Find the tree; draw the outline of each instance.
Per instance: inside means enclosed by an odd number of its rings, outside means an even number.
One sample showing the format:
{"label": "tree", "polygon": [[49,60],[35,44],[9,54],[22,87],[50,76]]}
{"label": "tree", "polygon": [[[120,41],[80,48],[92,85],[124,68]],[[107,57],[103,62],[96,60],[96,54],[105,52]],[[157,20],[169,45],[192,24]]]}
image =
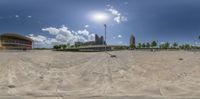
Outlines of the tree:
{"label": "tree", "polygon": [[191,46],[189,44],[185,44],[185,49],[191,49]]}
{"label": "tree", "polygon": [[146,48],[150,48],[150,43],[147,43],[146,46]]}
{"label": "tree", "polygon": [[132,43],[129,47],[130,49],[134,49],[135,47],[134,43],[133,45]]}
{"label": "tree", "polygon": [[67,45],[67,48],[70,48],[70,43],[67,43],[66,47]]}
{"label": "tree", "polygon": [[156,40],[155,42],[154,40],[151,44],[152,49],[153,48],[157,46]]}
{"label": "tree", "polygon": [[178,47],[181,49],[191,49],[192,46],[188,44],[185,44]]}
{"label": "tree", "polygon": [[200,41],[200,36],[198,38]]}
{"label": "tree", "polygon": [[55,50],[59,49],[59,46],[58,45],[54,45],[53,48],[53,49],[57,49]]}
{"label": "tree", "polygon": [[61,45],[54,45],[53,48],[54,49],[58,50],[61,49]]}
{"label": "tree", "polygon": [[67,46],[64,44],[62,46],[63,49],[66,49]]}
{"label": "tree", "polygon": [[177,48],[178,45],[175,41],[173,44],[173,48]]}
{"label": "tree", "polygon": [[75,44],[75,48],[79,48],[81,46],[79,44]]}
{"label": "tree", "polygon": [[167,42],[165,45],[165,48],[169,48],[170,47],[170,43]]}
{"label": "tree", "polygon": [[180,49],[184,49],[184,45],[180,45],[179,48]]}
{"label": "tree", "polygon": [[142,44],[140,43],[138,43],[138,48],[142,48]]}
{"label": "tree", "polygon": [[142,48],[145,48],[146,46],[144,42],[142,45]]}
{"label": "tree", "polygon": [[160,48],[167,49],[170,47],[170,43],[166,42],[168,43],[161,44],[160,47]]}

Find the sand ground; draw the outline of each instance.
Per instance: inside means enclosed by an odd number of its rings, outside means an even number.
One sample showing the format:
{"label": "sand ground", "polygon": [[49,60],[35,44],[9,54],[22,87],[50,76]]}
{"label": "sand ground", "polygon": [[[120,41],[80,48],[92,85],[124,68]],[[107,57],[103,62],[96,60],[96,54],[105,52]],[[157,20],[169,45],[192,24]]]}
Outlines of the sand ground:
{"label": "sand ground", "polygon": [[103,52],[81,53],[83,52],[58,52],[45,50],[41,51],[37,51],[20,52],[0,52],[0,99],[200,99],[200,52],[176,51],[161,51],[157,52],[143,51],[120,51],[108,52],[117,56],[116,58],[112,58],[107,54]]}

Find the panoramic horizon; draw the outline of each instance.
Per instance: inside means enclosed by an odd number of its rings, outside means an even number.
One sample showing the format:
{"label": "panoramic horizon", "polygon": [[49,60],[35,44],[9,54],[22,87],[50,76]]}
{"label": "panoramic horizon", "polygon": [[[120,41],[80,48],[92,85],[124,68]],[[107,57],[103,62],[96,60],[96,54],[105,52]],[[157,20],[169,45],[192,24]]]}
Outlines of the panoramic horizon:
{"label": "panoramic horizon", "polygon": [[200,0],[0,0],[0,86],[0,99],[200,99]]}
{"label": "panoramic horizon", "polygon": [[0,3],[0,34],[5,33],[17,33],[32,38],[37,46],[38,47],[51,47],[56,44],[73,44],[78,41],[86,42],[94,40],[96,33],[100,36],[104,36],[104,24],[107,24],[107,44],[112,45],[129,45],[129,39],[132,34],[136,37],[136,43],[144,43],[154,41],[161,43],[165,42],[169,42],[171,43],[176,42],[182,44],[200,45],[198,37],[200,34],[200,16],[199,12],[200,7],[199,5],[200,1],[196,0],[170,0],[166,1],[152,0],[85,0],[82,2],[79,0],[61,0],[57,1],[53,0],[20,0],[16,1],[6,0],[1,0]]}

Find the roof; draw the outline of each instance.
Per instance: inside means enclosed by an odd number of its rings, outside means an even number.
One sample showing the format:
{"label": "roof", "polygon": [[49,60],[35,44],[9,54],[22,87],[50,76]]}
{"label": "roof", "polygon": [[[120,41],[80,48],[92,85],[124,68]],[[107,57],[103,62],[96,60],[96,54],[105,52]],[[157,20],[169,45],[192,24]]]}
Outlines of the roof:
{"label": "roof", "polygon": [[[81,46],[78,48],[97,48],[104,47],[106,46],[104,45],[89,45],[87,46]],[[128,47],[125,45],[108,45],[106,47]]]}
{"label": "roof", "polygon": [[25,36],[14,33],[4,33],[0,35],[0,37],[7,36],[16,37],[22,39],[28,40],[29,41],[33,41],[33,40]]}
{"label": "roof", "polygon": [[101,47],[105,47],[105,45],[89,45],[87,46],[81,46],[78,48],[94,48]]}

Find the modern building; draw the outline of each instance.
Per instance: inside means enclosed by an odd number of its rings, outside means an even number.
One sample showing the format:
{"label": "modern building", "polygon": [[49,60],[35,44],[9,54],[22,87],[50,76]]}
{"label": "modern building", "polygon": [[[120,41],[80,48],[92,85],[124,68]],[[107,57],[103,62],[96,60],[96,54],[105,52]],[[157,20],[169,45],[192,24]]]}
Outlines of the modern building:
{"label": "modern building", "polygon": [[135,47],[136,43],[135,40],[135,36],[132,34],[130,37],[130,43],[129,41],[130,45],[134,45]]}
{"label": "modern building", "polygon": [[12,33],[4,33],[6,34],[1,34],[0,37],[0,49],[11,50],[31,50],[32,48],[32,40],[29,38],[18,34]]}
{"label": "modern building", "polygon": [[75,42],[75,46],[85,46],[98,45],[104,45],[104,40],[103,36],[99,37],[96,33],[95,35],[95,41],[81,42]]}

